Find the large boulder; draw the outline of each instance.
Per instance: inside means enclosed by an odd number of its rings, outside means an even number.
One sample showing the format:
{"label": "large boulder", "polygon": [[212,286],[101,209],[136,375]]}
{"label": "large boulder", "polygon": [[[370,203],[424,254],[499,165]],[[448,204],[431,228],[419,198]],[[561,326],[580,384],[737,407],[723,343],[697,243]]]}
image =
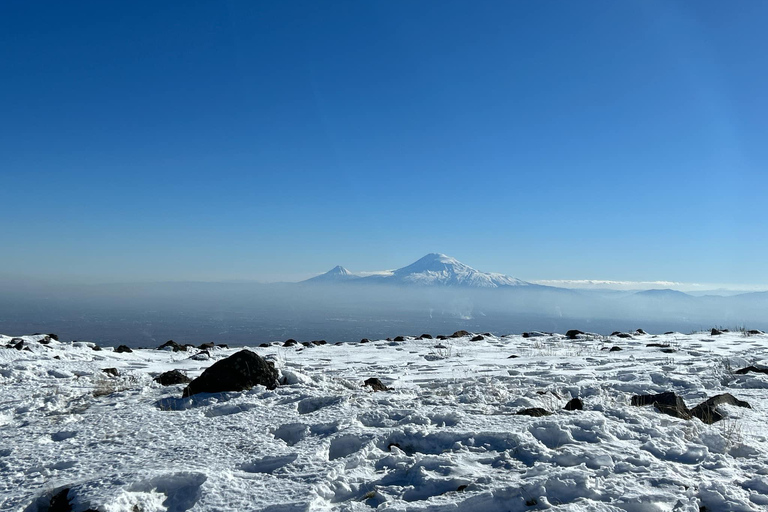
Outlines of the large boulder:
{"label": "large boulder", "polygon": [[641,406],[652,405],[660,412],[675,417],[683,419],[691,419],[691,413],[685,404],[683,399],[672,392],[665,392],[660,394],[636,395],[631,398],[631,405],[636,406]]}
{"label": "large boulder", "polygon": [[273,390],[278,384],[278,373],[272,364],[250,350],[244,349],[225,359],[218,361],[204,371],[202,375],[191,382],[183,392],[184,398],[202,392],[211,393],[248,390],[257,385],[261,385]]}
{"label": "large boulder", "polygon": [[724,393],[712,397],[693,408],[690,412],[692,416],[699,418],[703,423],[711,424],[721,420],[724,416],[715,409],[720,404],[734,405],[742,407],[751,408],[750,404],[744,401],[739,400],[728,393]]}

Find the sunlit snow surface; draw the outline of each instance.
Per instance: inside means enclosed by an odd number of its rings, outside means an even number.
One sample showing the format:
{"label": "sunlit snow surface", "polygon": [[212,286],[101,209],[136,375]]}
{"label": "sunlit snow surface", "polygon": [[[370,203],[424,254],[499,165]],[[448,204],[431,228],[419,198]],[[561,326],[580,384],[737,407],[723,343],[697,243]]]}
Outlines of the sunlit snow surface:
{"label": "sunlit snow surface", "polygon": [[[435,340],[377,341],[365,344],[253,348],[258,353],[273,360],[288,383],[272,391],[264,389],[180,399],[182,386],[160,387],[151,377],[167,369],[183,369],[193,378],[214,361],[235,353],[236,349],[215,349],[211,361],[192,360],[189,353],[144,350],[122,355],[107,349],[97,353],[84,344],[52,342],[47,346],[30,343],[33,352],[0,348],[0,510],[45,511],[52,495],[66,487],[75,510],[132,511],[238,510],[282,512],[329,510],[519,511],[549,508],[574,511],[689,511],[766,510],[768,506],[768,374],[735,375],[732,371],[746,365],[768,365],[768,336],[730,333],[719,336],[701,334],[635,335],[630,339],[591,337],[570,341],[559,335],[530,338],[518,336]],[[752,404],[752,409],[721,405],[728,418],[712,425],[665,416],[648,407],[630,407],[631,394],[675,391],[691,407],[706,398],[725,391]],[[367,377],[378,377],[394,390],[374,393],[360,385]],[[514,415],[526,407],[543,407],[555,414],[538,418]],[[562,411],[569,398],[582,397],[584,411]],[[100,370],[115,366],[122,375],[114,379]],[[671,344],[672,353],[647,343]],[[614,345],[624,350],[607,352]]]}

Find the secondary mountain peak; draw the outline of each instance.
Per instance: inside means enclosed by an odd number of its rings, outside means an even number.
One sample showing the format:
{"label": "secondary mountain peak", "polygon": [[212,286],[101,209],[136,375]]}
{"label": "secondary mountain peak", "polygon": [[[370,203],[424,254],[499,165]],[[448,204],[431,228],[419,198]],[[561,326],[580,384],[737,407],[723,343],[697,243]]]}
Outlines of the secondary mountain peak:
{"label": "secondary mountain peak", "polygon": [[337,266],[325,273],[309,279],[304,282],[324,282],[345,281],[359,278],[353,274],[343,266],[337,265]]}

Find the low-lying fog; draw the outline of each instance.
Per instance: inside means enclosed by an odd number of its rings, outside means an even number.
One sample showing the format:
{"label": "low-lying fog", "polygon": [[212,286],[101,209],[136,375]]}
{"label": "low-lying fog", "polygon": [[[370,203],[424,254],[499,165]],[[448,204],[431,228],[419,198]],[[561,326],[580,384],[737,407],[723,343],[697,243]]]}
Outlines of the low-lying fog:
{"label": "low-lying fog", "polygon": [[5,283],[0,290],[0,333],[11,335],[35,332],[57,333],[63,340],[80,339],[108,345],[122,343],[134,346],[154,346],[169,339],[184,343],[214,342],[236,344],[252,344],[283,339],[344,341],[426,333],[447,334],[462,328],[472,332],[517,333],[534,330],[563,332],[572,328],[609,335],[611,331],[642,328],[649,332],[681,331],[686,332],[713,327],[768,329],[768,293],[753,293],[727,297],[715,296],[695,297],[669,290],[641,292],[585,291],[542,287],[499,289],[476,289],[441,287],[399,287],[345,283],[329,285],[236,283],[167,283],[75,286]]}

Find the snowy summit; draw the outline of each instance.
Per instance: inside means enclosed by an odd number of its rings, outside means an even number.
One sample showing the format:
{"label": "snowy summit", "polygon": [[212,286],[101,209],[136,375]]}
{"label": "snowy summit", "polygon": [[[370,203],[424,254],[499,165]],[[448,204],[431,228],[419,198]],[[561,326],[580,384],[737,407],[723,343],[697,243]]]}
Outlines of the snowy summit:
{"label": "snowy summit", "polygon": [[380,272],[364,277],[356,276],[343,267],[338,266],[326,273],[310,279],[304,282],[322,282],[326,283],[356,280],[361,283],[369,283],[403,285],[440,286],[449,286],[483,288],[494,288],[514,286],[537,286],[516,278],[497,273],[488,273],[479,271],[447,255],[438,253],[430,253],[410,265],[392,271]]}
{"label": "snowy summit", "polygon": [[498,273],[489,273],[481,272],[460,262],[454,258],[438,253],[430,253],[412,264],[395,271],[388,278],[398,283],[407,284],[458,286],[489,288],[494,288],[506,286],[526,286],[531,284],[524,281]]}

